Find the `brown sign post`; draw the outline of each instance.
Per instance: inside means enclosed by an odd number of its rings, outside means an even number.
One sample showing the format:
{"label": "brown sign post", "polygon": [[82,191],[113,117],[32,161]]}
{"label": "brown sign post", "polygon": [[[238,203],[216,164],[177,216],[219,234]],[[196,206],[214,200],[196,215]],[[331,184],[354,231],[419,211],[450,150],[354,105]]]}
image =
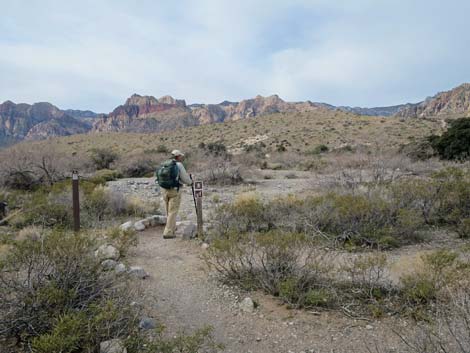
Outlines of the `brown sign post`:
{"label": "brown sign post", "polygon": [[202,206],[203,186],[203,182],[201,181],[195,181],[194,184],[194,191],[196,200],[197,214],[197,233],[200,240],[203,236],[203,217]]}
{"label": "brown sign post", "polygon": [[74,232],[79,232],[80,230],[80,214],[79,193],[79,178],[78,171],[73,170],[75,171],[72,171],[72,196],[73,210],[74,228]]}

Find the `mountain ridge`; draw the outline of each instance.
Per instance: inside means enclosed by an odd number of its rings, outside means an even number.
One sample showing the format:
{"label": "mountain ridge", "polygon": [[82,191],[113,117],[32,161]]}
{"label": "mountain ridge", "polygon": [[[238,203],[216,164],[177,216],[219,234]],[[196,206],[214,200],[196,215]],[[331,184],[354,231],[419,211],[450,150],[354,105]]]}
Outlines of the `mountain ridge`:
{"label": "mountain ridge", "polygon": [[88,110],[76,110],[72,109],[62,110],[48,102],[30,104],[22,103],[16,104],[8,100],[0,105],[0,147],[24,140],[43,139],[54,136],[64,136],[74,134],[108,132],[126,132],[149,133],[165,131],[201,125],[254,118],[258,116],[276,113],[298,113],[330,110],[334,110],[356,115],[404,118],[451,117],[459,115],[470,115],[470,83],[465,83],[448,91],[441,92],[416,104],[410,103],[394,106],[366,108],[359,107],[337,106],[309,101],[293,102],[285,101],[275,94],[266,97],[260,96],[235,102],[226,101],[216,104],[197,103],[188,105],[184,99],[176,99],[168,95],[158,98],[148,95],[133,94],[108,114],[98,114]]}

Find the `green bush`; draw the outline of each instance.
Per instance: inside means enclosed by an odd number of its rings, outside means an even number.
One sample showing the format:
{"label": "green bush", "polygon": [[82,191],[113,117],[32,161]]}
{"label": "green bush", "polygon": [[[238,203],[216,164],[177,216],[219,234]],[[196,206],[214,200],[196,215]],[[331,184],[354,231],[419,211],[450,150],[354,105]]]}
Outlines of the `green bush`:
{"label": "green bush", "polygon": [[91,150],[91,158],[97,170],[106,169],[110,169],[110,165],[117,160],[118,156],[115,152],[109,149],[103,148],[96,148]]}
{"label": "green bush", "polygon": [[451,160],[462,160],[470,158],[470,118],[461,118],[450,122],[450,126],[447,131],[442,134],[442,136],[431,136],[429,139],[432,147],[441,158]]}
{"label": "green bush", "polygon": [[[117,284],[125,279],[117,281],[111,272],[103,273],[99,261],[92,255],[96,245],[93,239],[85,235],[74,235],[63,233],[52,233],[41,236],[41,241],[29,240],[14,243],[9,254],[0,264],[0,276],[2,284],[0,291],[0,339],[15,347],[32,342],[39,351],[59,351],[59,347],[65,351],[75,351],[78,344],[82,348],[97,345],[101,340],[118,335],[127,335],[131,327],[136,325],[137,315],[136,309],[131,306],[130,290]],[[108,303],[112,303],[116,317],[112,325],[104,321],[97,321],[105,310],[110,310]],[[78,327],[94,329],[76,331]]]}
{"label": "green bush", "polygon": [[133,282],[125,275],[118,275],[111,271],[104,271],[94,252],[98,244],[94,238],[83,233],[75,234],[54,232],[41,235],[41,241],[28,239],[11,243],[11,248],[7,256],[0,258],[0,345],[6,352],[21,353],[26,350],[40,353],[63,352],[75,353],[82,352],[98,352],[100,342],[116,338],[122,339],[129,353],[145,352],[150,353],[163,352],[167,353],[180,352],[188,353],[215,352],[222,348],[212,340],[210,327],[200,330],[191,335],[180,335],[174,338],[168,339],[163,336],[163,329],[158,330],[156,337],[153,333],[147,334],[138,329],[140,318],[144,316],[143,305],[135,305],[135,298],[141,296]]}

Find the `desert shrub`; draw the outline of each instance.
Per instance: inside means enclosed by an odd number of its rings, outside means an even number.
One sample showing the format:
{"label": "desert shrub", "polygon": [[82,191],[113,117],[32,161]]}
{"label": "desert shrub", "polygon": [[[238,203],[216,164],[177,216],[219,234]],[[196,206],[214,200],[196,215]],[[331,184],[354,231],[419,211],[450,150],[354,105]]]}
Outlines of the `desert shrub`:
{"label": "desert shrub", "polygon": [[347,195],[330,193],[325,195],[309,197],[302,199],[291,197],[279,198],[269,202],[264,202],[254,195],[246,195],[241,197],[232,204],[224,205],[218,208],[215,216],[219,234],[224,234],[230,231],[246,232],[251,231],[264,231],[272,229],[304,233],[314,237],[322,237],[340,244],[386,248],[400,245],[416,240],[416,233],[421,224],[419,218],[413,210],[403,209],[396,209],[393,204],[377,195]]}
{"label": "desert shrub", "polygon": [[88,179],[91,183],[96,184],[104,184],[109,181],[113,181],[118,179],[122,177],[122,175],[119,171],[106,169],[96,171],[93,175],[93,176]]}
{"label": "desert shrub", "polygon": [[311,238],[301,234],[272,231],[265,233],[241,233],[235,232],[228,234],[225,238],[215,240],[206,258],[207,262],[223,275],[226,280],[239,285],[247,289],[261,289],[275,296],[279,296],[286,302],[296,306],[304,306],[308,291],[315,289],[321,290],[326,283],[323,278],[331,270],[331,266],[324,262],[324,252],[314,247]]}
{"label": "desert shrub", "polygon": [[454,252],[443,249],[422,256],[423,268],[417,273],[405,276],[401,280],[403,295],[404,300],[412,307],[418,305],[428,304],[442,298],[445,293],[443,293],[444,288],[450,288],[461,280],[462,263],[457,260],[458,255]]}
{"label": "desert shrub", "polygon": [[[89,228],[107,226],[106,222],[110,222],[121,217],[128,216],[133,216],[138,217],[150,214],[155,214],[159,207],[158,202],[148,203],[140,200],[128,199],[123,195],[106,188],[101,185],[96,185],[90,182],[82,181],[80,198],[81,218],[82,227]],[[11,221],[16,228],[20,228],[30,225],[34,225],[51,228],[56,227],[64,229],[69,229],[73,226],[72,203],[72,195],[70,182],[63,182],[50,187],[40,189],[29,196],[22,205],[22,212]]]}
{"label": "desert shrub", "polygon": [[53,351],[59,347],[67,351],[73,352],[80,348],[95,347],[100,341],[116,335],[122,337],[130,333],[129,329],[136,324],[138,312],[130,305],[131,299],[129,290],[119,286],[112,272],[103,273],[92,251],[95,246],[94,239],[84,235],[72,235],[61,233],[53,233],[42,237],[42,241],[27,240],[14,243],[12,250],[5,260],[1,260],[0,273],[2,284],[0,291],[0,340],[13,347],[28,346],[30,342],[39,351]]}
{"label": "desert shrub", "polygon": [[114,227],[107,230],[107,236],[111,241],[113,245],[117,248],[121,256],[124,257],[126,256],[130,249],[138,244],[138,238],[136,233],[133,229],[127,230],[123,230],[118,227]]}
{"label": "desert shrub", "polygon": [[237,185],[243,183],[243,178],[241,174],[241,170],[239,166],[233,166],[230,162],[223,160],[214,160],[212,164],[201,174],[202,179],[209,185]]}
{"label": "desert shrub", "polygon": [[104,169],[110,169],[111,164],[114,162],[118,159],[118,155],[113,151],[109,149],[105,148],[96,148],[91,150],[91,158],[97,170]]}
{"label": "desert shrub", "polygon": [[466,218],[461,220],[456,229],[458,236],[463,239],[469,239],[470,237],[470,218]]}
{"label": "desert shrub", "polygon": [[41,241],[29,239],[12,243],[8,256],[0,260],[0,345],[4,350],[12,353],[30,351],[45,353],[56,352],[98,352],[100,342],[116,338],[122,339],[129,353],[145,352],[152,353],[162,352],[171,353],[175,352],[196,353],[202,351],[215,352],[221,347],[212,340],[210,327],[195,332],[193,335],[181,335],[168,339],[163,336],[163,329],[158,330],[157,335],[147,334],[138,329],[139,320],[144,314],[143,305],[135,305],[135,299],[141,295],[137,286],[125,275],[118,275],[111,271],[103,271],[99,261],[93,254],[97,244],[96,239],[85,234],[48,233],[41,236]]}
{"label": "desert shrub", "polygon": [[455,160],[462,160],[470,158],[470,118],[462,118],[451,121],[447,131],[440,136],[433,136],[429,137],[430,144],[440,157],[444,159]]}
{"label": "desert shrub", "polygon": [[156,159],[151,157],[145,156],[129,156],[125,158],[122,158],[116,167],[119,171],[124,177],[145,177],[152,176],[155,171],[157,164]]}
{"label": "desert shrub", "polygon": [[35,148],[30,148],[26,145],[17,145],[0,153],[0,164],[2,167],[0,170],[0,184],[11,189],[24,190],[32,190],[37,188],[41,185],[51,185],[68,177],[73,169],[88,170],[87,160],[82,158],[77,157],[71,158],[66,154],[47,147],[35,146]]}
{"label": "desert shrub", "polygon": [[262,229],[268,230],[268,220],[265,206],[257,193],[245,193],[238,196],[233,203],[223,204],[216,209],[214,217],[217,225],[219,234],[223,236],[234,231],[241,232],[258,231]]}

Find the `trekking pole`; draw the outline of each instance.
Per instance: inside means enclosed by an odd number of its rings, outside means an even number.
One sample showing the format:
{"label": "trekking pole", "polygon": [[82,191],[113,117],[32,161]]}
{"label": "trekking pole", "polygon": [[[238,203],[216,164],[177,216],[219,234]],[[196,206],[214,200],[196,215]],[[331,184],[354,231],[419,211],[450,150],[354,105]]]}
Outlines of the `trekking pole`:
{"label": "trekking pole", "polygon": [[195,207],[196,213],[197,215],[198,211],[196,202],[195,193],[194,186],[194,182],[192,176],[192,174],[190,174],[190,178],[192,182],[193,182],[191,186],[192,190],[193,199]]}

